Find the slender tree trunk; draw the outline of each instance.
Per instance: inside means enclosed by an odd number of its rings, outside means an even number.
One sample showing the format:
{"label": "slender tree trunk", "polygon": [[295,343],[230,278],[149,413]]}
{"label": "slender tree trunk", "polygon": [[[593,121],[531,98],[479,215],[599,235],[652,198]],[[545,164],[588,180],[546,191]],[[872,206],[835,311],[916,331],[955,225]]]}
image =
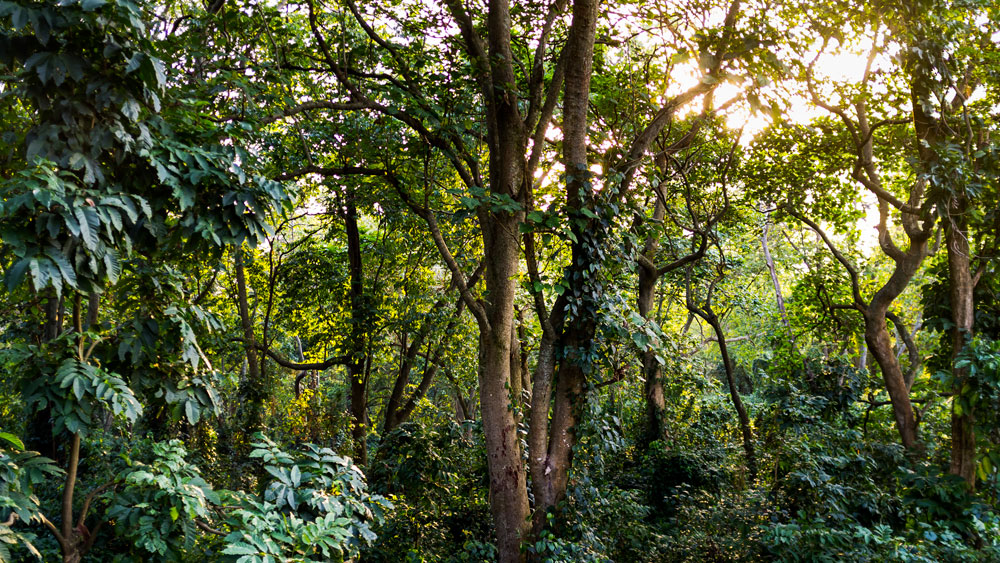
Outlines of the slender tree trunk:
{"label": "slender tree trunk", "polygon": [[531,401],[532,379],[528,363],[528,339],[523,312],[520,308],[516,310],[517,326],[517,330],[516,337],[518,341],[519,357],[519,368],[521,375],[521,387],[522,393],[526,396],[521,398],[522,403],[526,409],[530,408]]}
{"label": "slender tree trunk", "polygon": [[[645,408],[646,412],[643,448],[647,447],[652,441],[659,440],[667,441],[669,437],[665,421],[665,396],[660,365],[656,358],[656,350],[642,350],[641,359],[644,381]],[[655,290],[659,277],[656,267],[656,255],[659,245],[656,235],[650,235],[646,241],[642,253],[646,260],[640,264],[638,275],[638,292],[637,305],[640,316],[647,321],[650,317],[655,297]],[[662,221],[666,210],[661,197],[656,197],[652,219],[655,223]]]}
{"label": "slender tree trunk", "polygon": [[751,482],[756,481],[757,471],[757,464],[752,427],[744,404],[739,394],[735,379],[735,369],[728,350],[728,346],[719,318],[708,308],[707,315],[703,317],[712,327],[716,335],[725,370],[728,387],[733,405],[737,413],[743,441],[743,446],[746,458],[749,477]]}
{"label": "slender tree trunk", "polygon": [[80,563],[85,552],[87,540],[81,528],[74,528],[73,521],[73,503],[80,451],[80,434],[75,432],[72,436],[69,451],[69,456],[62,501],[62,523],[60,532],[61,536],[60,541],[64,563]]}
{"label": "slender tree trunk", "polygon": [[248,436],[263,429],[263,413],[267,390],[263,380],[257,352],[255,335],[249,309],[249,304],[244,262],[244,249],[236,249],[235,266],[235,274],[237,285],[237,304],[245,346],[247,365],[246,378],[241,380],[239,394],[242,403],[244,416],[240,422],[240,426]]}
{"label": "slender tree trunk", "polygon": [[[535,501],[532,527],[533,533],[537,535],[546,523],[546,510],[542,509],[544,498],[554,496],[549,489],[547,476],[552,470],[549,464],[548,447],[549,421],[555,365],[555,335],[543,334],[540,344],[532,389],[532,404],[529,414],[528,444],[529,452],[529,465],[532,481],[532,491]],[[554,308],[561,306],[558,300]]]}
{"label": "slender tree trunk", "polygon": [[362,466],[367,466],[367,436],[368,432],[366,359],[365,349],[368,321],[370,317],[367,307],[364,283],[360,236],[358,226],[358,213],[351,194],[346,204],[344,213],[348,255],[350,282],[351,330],[350,332],[347,369],[350,382],[350,413],[352,421],[351,430],[355,461]]}
{"label": "slender tree trunk", "polygon": [[[951,318],[953,325],[951,332],[952,355],[955,383],[952,393],[956,398],[968,376],[968,369],[955,367],[954,362],[974,333],[974,286],[972,275],[970,256],[970,247],[967,236],[967,229],[963,229],[962,208],[945,222],[945,231],[949,271]],[[950,472],[963,478],[971,487],[975,487],[976,460],[975,411],[955,413],[953,399],[951,424],[952,434]]]}
{"label": "slender tree trunk", "polygon": [[515,407],[518,424],[523,419],[524,403],[522,394],[523,390],[522,356],[521,343],[518,335],[516,323],[512,323],[512,332],[510,340],[511,344],[510,351],[510,389],[511,399]]}
{"label": "slender tree trunk", "polygon": [[796,346],[795,340],[787,313],[780,283],[777,273],[774,261],[769,249],[768,238],[769,224],[769,216],[765,222],[761,237],[761,243],[764,257],[770,276],[775,293],[776,299],[776,304],[782,324],[787,332],[790,347],[794,350]]}

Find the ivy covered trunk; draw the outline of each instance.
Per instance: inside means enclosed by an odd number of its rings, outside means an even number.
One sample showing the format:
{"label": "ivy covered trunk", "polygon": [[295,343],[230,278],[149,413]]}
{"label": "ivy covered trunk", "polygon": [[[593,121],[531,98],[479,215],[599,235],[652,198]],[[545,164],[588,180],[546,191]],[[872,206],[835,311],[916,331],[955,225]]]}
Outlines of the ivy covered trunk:
{"label": "ivy covered trunk", "polygon": [[957,366],[957,359],[974,333],[974,285],[970,260],[970,248],[967,229],[963,229],[965,206],[956,200],[944,225],[947,248],[951,321],[951,354],[953,374],[952,400],[950,473],[961,477],[973,488],[975,484],[976,461],[975,412],[970,408],[967,412],[959,406],[958,396],[969,376],[968,368]]}
{"label": "ivy covered trunk", "polygon": [[536,532],[545,523],[544,515],[555,508],[565,498],[577,429],[586,393],[587,378],[595,366],[596,315],[601,297],[595,277],[599,274],[607,228],[600,213],[595,213],[598,195],[593,185],[588,165],[588,109],[598,6],[598,0],[576,0],[572,7],[572,21],[564,53],[566,64],[563,98],[563,162],[566,172],[566,195],[567,215],[574,240],[571,247],[571,264],[565,270],[564,281],[569,288],[568,310],[562,332],[553,350],[559,365],[554,374],[554,398],[544,470],[540,471],[543,482],[536,490],[534,527]]}
{"label": "ivy covered trunk", "polygon": [[[644,380],[645,412],[645,428],[643,440],[645,446],[656,440],[665,440],[668,436],[664,419],[665,397],[660,364],[656,357],[657,351],[651,347],[641,352],[642,372]],[[642,254],[647,259],[640,261],[638,272],[638,290],[637,307],[641,318],[648,320],[652,311],[655,295],[655,291],[659,275],[655,266],[656,254],[659,245],[657,236],[653,234],[647,238]],[[666,211],[661,198],[657,196],[652,219],[654,223],[662,222]]]}

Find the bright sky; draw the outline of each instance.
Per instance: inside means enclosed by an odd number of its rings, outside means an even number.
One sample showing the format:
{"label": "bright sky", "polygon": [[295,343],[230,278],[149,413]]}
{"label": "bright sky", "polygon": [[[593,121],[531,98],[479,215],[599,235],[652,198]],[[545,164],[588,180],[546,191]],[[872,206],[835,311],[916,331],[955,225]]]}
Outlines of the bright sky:
{"label": "bright sky", "polygon": [[[872,45],[871,39],[865,39],[852,46],[834,46],[818,57],[814,67],[817,83],[830,82],[841,84],[857,84],[863,79],[868,53]],[[727,123],[733,129],[743,128],[742,143],[746,146],[771,123],[771,117],[763,113],[753,113],[746,104],[736,104],[728,113]],[[861,235],[860,243],[866,255],[877,247],[877,230],[878,218],[877,198],[864,190],[864,197],[860,204],[867,214],[858,224]],[[818,117],[829,115],[827,111],[817,106],[804,96],[785,97],[789,109],[783,114],[794,123],[806,123]],[[696,86],[702,75],[695,60],[683,67],[676,69],[672,76],[673,80],[671,86],[664,95],[666,99]],[[717,106],[743,93],[740,85],[728,82],[719,86],[715,94]],[[873,69],[891,66],[889,55],[878,55],[873,64]],[[807,55],[805,59],[810,60],[817,55],[822,46],[819,41]],[[699,103],[693,103],[686,109],[690,114],[700,110]]]}

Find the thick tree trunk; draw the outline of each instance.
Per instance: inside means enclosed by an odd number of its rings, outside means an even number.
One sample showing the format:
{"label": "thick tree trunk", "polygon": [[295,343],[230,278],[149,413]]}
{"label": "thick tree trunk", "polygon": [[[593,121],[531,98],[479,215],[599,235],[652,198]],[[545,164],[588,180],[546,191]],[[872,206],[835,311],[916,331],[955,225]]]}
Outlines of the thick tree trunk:
{"label": "thick tree trunk", "polygon": [[480,327],[480,367],[479,371],[480,401],[487,453],[491,512],[494,520],[499,556],[502,563],[522,561],[521,542],[526,538],[529,509],[525,475],[514,409],[510,399],[511,338],[513,331],[514,281],[518,266],[517,216],[495,216],[491,224],[484,225],[484,250],[489,259],[484,278],[489,297],[486,309],[489,328]]}
{"label": "thick tree trunk", "polygon": [[[956,398],[968,376],[968,369],[954,367],[954,363],[974,331],[974,286],[972,275],[969,244],[960,213],[956,213],[946,221],[945,228],[949,273],[951,319],[953,323],[951,330],[952,357],[955,381],[953,394]],[[975,484],[976,462],[975,411],[956,413],[953,406],[951,422],[952,434],[950,472],[963,478],[972,488]]]}
{"label": "thick tree trunk", "polygon": [[[485,322],[480,322],[480,360],[479,375],[481,412],[486,445],[490,486],[490,502],[496,535],[500,563],[523,562],[521,542],[527,538],[529,508],[526,480],[514,408],[510,401],[511,361],[515,290],[519,259],[518,228],[524,213],[488,209],[485,203],[478,211],[483,237],[483,252],[487,262],[484,276],[487,298],[483,305]],[[523,201],[525,186],[531,179],[525,177],[527,136],[518,105],[518,93],[509,86],[517,83],[512,64],[510,7],[509,0],[494,0],[489,2],[487,19],[489,64],[492,72],[488,95],[487,118],[489,122],[489,189],[492,194],[507,196],[516,201]]]}
{"label": "thick tree trunk", "polygon": [[886,323],[885,311],[880,309],[870,309],[864,313],[865,327],[865,340],[869,350],[879,366],[882,373],[884,384],[889,395],[897,428],[903,445],[907,450],[911,450],[917,446],[917,426],[904,375],[892,347]]}

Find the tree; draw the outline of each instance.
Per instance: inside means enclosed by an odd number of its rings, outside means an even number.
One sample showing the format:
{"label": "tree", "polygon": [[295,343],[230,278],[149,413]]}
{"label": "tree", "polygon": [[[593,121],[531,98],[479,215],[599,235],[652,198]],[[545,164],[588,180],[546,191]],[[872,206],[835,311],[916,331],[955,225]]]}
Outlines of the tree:
{"label": "tree", "polygon": [[[44,515],[36,515],[58,540],[64,561],[79,561],[95,541],[85,525],[91,498],[107,487],[94,487],[77,515],[74,499],[83,438],[101,430],[105,414],[132,425],[144,411],[133,388],[143,383],[108,370],[97,358],[112,356],[107,343],[129,337],[97,325],[101,294],[118,282],[133,254],[154,256],[257,239],[267,230],[267,216],[289,201],[282,185],[247,176],[236,162],[238,152],[219,144],[222,131],[190,128],[191,116],[168,97],[166,69],[148,35],[144,13],[131,2],[76,2],[70,5],[3,3],[3,65],[9,70],[7,108],[26,114],[22,150],[10,152],[4,162],[2,222],[7,290],[15,290],[30,277],[30,289],[46,300],[43,326],[28,329],[40,335],[39,346],[25,349],[36,370],[25,382],[22,399],[37,422],[31,427],[39,444],[62,442],[65,469],[60,526]],[[175,304],[165,310],[179,328],[181,360],[194,370],[210,367],[181,308]],[[197,422],[199,403],[184,400],[197,392],[192,385],[172,398],[185,404],[190,422]],[[66,301],[70,301],[70,326],[63,329]],[[159,382],[160,392],[170,384]],[[120,346],[119,357],[129,348]]]}

